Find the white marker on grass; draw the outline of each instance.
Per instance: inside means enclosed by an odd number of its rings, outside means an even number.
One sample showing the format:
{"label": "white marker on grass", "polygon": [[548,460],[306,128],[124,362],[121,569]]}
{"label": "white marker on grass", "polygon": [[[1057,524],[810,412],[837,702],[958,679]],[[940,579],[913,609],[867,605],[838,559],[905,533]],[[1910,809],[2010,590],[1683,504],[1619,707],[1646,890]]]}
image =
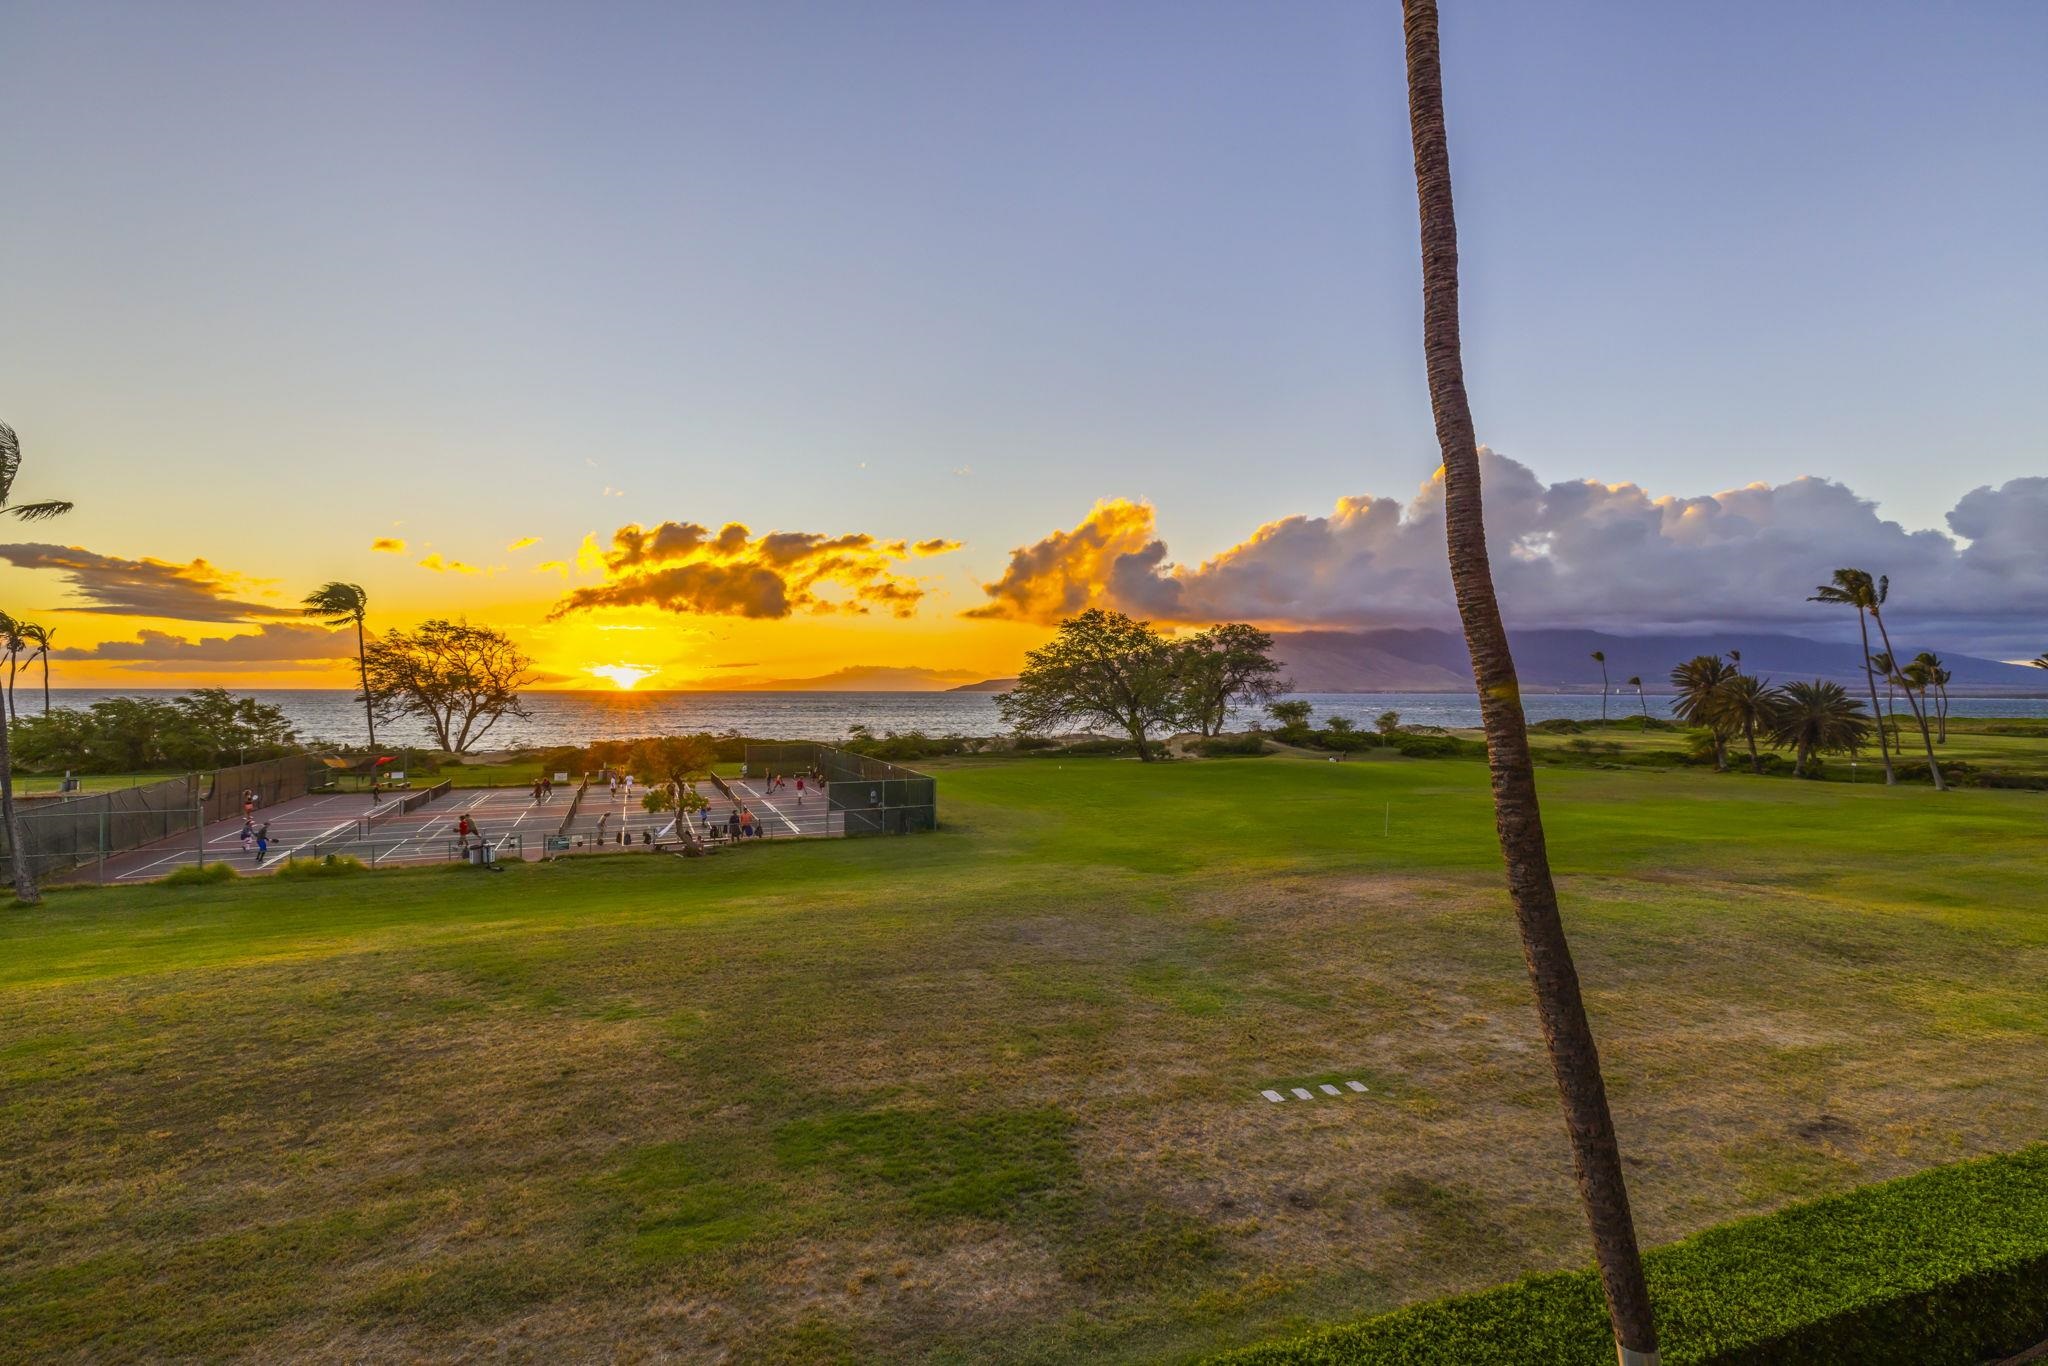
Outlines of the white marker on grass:
{"label": "white marker on grass", "polygon": [[1356,1080],[1347,1081],[1346,1085],[1354,1092],[1363,1093],[1367,1092],[1369,1089],[1366,1085]]}
{"label": "white marker on grass", "polygon": [[1320,1089],[1325,1093],[1329,1095],[1336,1096],[1341,1094],[1337,1087],[1331,1084],[1325,1083],[1320,1085]]}
{"label": "white marker on grass", "polygon": [[1293,1094],[1298,1099],[1306,1100],[1313,1099],[1312,1095],[1306,1088],[1296,1087],[1291,1089]]}
{"label": "white marker on grass", "polygon": [[1261,1093],[1269,1102],[1279,1103],[1284,1101],[1285,1097],[1279,1092],[1275,1090],[1267,1089]]}

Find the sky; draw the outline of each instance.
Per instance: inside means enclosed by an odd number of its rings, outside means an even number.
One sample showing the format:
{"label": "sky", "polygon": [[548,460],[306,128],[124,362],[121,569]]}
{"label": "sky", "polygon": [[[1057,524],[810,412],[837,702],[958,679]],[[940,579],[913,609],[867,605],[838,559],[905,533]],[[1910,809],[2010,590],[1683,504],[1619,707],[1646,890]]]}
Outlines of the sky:
{"label": "sky", "polygon": [[[511,630],[555,686],[714,686],[916,665],[936,683],[1009,673],[1063,611],[1108,604],[1179,626],[1242,618],[1277,627],[1445,623],[1398,8],[1391,3],[262,4],[0,0],[0,412],[25,450],[15,498],[71,497],[78,510],[57,522],[0,525],[0,606],[55,627],[60,686],[344,686],[353,646],[294,617],[296,598],[329,578],[364,584],[376,629],[458,614]],[[1943,648],[2018,659],[2048,649],[2047,156],[2048,6],[2022,1],[1673,5],[1446,1],[1445,76],[1462,249],[1466,370],[1498,497],[1488,507],[1511,623],[1639,629],[1721,623],[1839,632],[1804,596],[1834,563],[1893,574],[1897,611]]]}

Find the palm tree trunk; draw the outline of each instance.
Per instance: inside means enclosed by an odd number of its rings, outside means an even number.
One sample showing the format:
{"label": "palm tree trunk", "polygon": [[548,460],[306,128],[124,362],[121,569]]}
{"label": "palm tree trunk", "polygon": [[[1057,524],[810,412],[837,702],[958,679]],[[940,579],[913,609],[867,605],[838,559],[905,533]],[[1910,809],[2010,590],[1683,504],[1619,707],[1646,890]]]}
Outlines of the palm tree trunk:
{"label": "palm tree trunk", "polygon": [[1938,742],[1945,745],[1948,738],[1946,725],[1949,711],[1949,696],[1946,689],[1946,683],[1939,684]]}
{"label": "palm tree trunk", "polygon": [[1647,704],[1646,695],[1643,690],[1639,685],[1639,701],[1644,719],[1647,720],[1649,716],[1647,709]]}
{"label": "palm tree trunk", "polygon": [[4,821],[13,886],[18,900],[29,905],[39,904],[40,897],[25,845],[14,792],[11,743],[12,719],[12,704],[0,700],[0,821]]}
{"label": "palm tree trunk", "polygon": [[1601,663],[1603,683],[1602,702],[1602,725],[1608,724],[1608,707],[1609,679],[1605,661]]}
{"label": "palm tree trunk", "polygon": [[1863,608],[1859,607],[1858,612],[1863,651],[1863,659],[1875,727],[1879,735],[1881,757],[1887,786],[1895,785],[1896,781],[1885,733],[1884,713],[1879,708],[1874,679],[1874,673],[1870,665],[1867,618]]}
{"label": "palm tree trunk", "polygon": [[50,666],[47,646],[42,653],[44,715],[48,716],[51,709],[50,682]]}
{"label": "palm tree trunk", "polygon": [[374,707],[371,700],[367,680],[366,653],[363,618],[359,613],[356,618],[358,633],[359,657],[359,670],[366,711],[366,722],[368,730],[368,747],[374,751],[377,745],[374,726]]}
{"label": "palm tree trunk", "polygon": [[[1933,787],[1937,791],[1946,791],[1946,784],[1934,752],[1932,736],[1924,711],[1915,698],[1914,690],[1905,687],[1906,698],[1922,735]],[[1896,660],[1881,613],[1872,612],[1872,617],[1876,620],[1887,655]]]}
{"label": "palm tree trunk", "polygon": [[1745,735],[1752,763],[1753,774],[1761,775],[1761,764],[1753,720],[1745,718]]}
{"label": "palm tree trunk", "polygon": [[1561,918],[1550,869],[1518,683],[1490,572],[1475,433],[1463,380],[1458,309],[1457,242],[1442,95],[1436,0],[1403,0],[1407,77],[1420,218],[1424,295],[1424,339],[1433,416],[1443,459],[1447,541],[1453,581],[1481,703],[1499,840],[1539,1017],[1564,1108],[1574,1165],[1617,1344],[1624,1366],[1656,1366],[1657,1337],[1599,1060]]}

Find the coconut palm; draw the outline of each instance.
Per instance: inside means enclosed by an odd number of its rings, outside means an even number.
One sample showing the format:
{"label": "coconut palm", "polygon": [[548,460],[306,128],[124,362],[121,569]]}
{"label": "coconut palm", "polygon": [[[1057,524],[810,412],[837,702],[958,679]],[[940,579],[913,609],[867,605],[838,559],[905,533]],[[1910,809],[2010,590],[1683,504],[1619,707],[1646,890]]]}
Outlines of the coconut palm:
{"label": "coconut palm", "polygon": [[21,632],[33,647],[28,658],[31,663],[39,656],[42,664],[43,714],[47,716],[51,710],[50,691],[50,653],[54,629],[31,623],[21,623]]}
{"label": "coconut palm", "polygon": [[[11,744],[11,705],[6,724],[0,724],[0,823],[4,825],[10,857],[11,875],[18,900],[32,905],[41,900],[24,846],[14,795]],[[17,433],[12,427],[0,421],[0,512],[23,521],[41,521],[70,512],[72,503],[54,500],[15,505],[10,501],[23,458]],[[11,642],[19,636],[19,624],[9,615],[0,611],[0,638]]]}
{"label": "coconut palm", "polygon": [[1934,754],[1928,696],[1934,685],[1934,670],[1918,657],[1897,668],[1894,675],[1895,682],[1906,698],[1921,732],[1933,781],[1938,791],[1944,789],[1944,780]]}
{"label": "coconut palm", "polygon": [[[1870,658],[1869,617],[1879,608],[1885,590],[1865,571],[1852,568],[1841,568],[1834,571],[1829,584],[1819,586],[1807,601],[1850,606],[1857,609],[1865,664],[1866,679],[1873,717],[1881,715],[1877,704],[1875,672]],[[1880,725],[1879,731],[1880,749],[1886,785],[1896,784],[1896,778],[1885,733]]]}
{"label": "coconut palm", "polygon": [[1673,712],[1682,721],[1690,725],[1705,728],[1711,741],[1716,771],[1726,771],[1726,743],[1737,727],[1726,706],[1723,685],[1736,676],[1734,667],[1716,655],[1700,655],[1675,667],[1671,672],[1670,680],[1677,694],[1673,703]]}
{"label": "coconut palm", "polygon": [[23,521],[39,521],[62,515],[72,510],[73,504],[67,501],[52,500],[22,504],[11,503],[13,484],[22,463],[20,444],[16,431],[5,423],[0,421],[0,512]]}
{"label": "coconut palm", "polygon": [[1767,734],[1782,698],[1782,690],[1772,687],[1767,679],[1762,680],[1750,675],[1734,673],[1719,685],[1718,713],[1732,727],[1739,727],[1746,740],[1754,774],[1762,772],[1757,740],[1760,733]]}
{"label": "coconut palm", "polygon": [[1444,114],[1436,0],[1403,0],[1405,52],[1421,237],[1424,345],[1432,409],[1441,452],[1445,523],[1452,580],[1480,700],[1500,846],[1536,1005],[1565,1114],[1574,1165],[1617,1346],[1638,1362],[1656,1363],[1657,1337],[1595,1040],[1588,1022],[1551,875],[1518,681],[1490,570],[1476,438],[1464,384],[1458,314],[1457,236]]}
{"label": "coconut palm", "polygon": [[326,625],[339,627],[353,624],[358,638],[359,669],[368,730],[368,747],[375,749],[374,707],[370,699],[366,662],[364,625],[367,607],[367,595],[362,586],[331,580],[302,599],[305,615],[323,617]]}
{"label": "coconut palm", "polygon": [[[1918,696],[1896,664],[1888,678],[1889,684],[1903,688],[1907,701],[1921,732],[1932,784],[1936,791],[1946,791],[1946,783],[1934,753],[1932,734]],[[1885,657],[1897,659],[1881,610],[1888,598],[1889,576],[1878,576],[1874,600],[1868,608],[1870,620],[1878,627]]]}
{"label": "coconut palm", "polygon": [[1627,685],[1635,688],[1638,693],[1639,701],[1644,719],[1648,720],[1647,703],[1643,690],[1642,680],[1640,676],[1631,676],[1627,681]]}
{"label": "coconut palm", "polygon": [[1591,653],[1591,658],[1600,664],[1602,676],[1602,722],[1604,726],[1608,719],[1608,699],[1609,684],[1606,666],[1606,656],[1604,651],[1596,650]]}
{"label": "coconut palm", "polygon": [[1937,727],[1936,742],[1944,745],[1947,740],[1946,724],[1949,710],[1949,698],[1947,686],[1953,677],[1938,656],[1932,652],[1922,651],[1915,656],[1914,663],[1923,669],[1936,694],[1937,706],[1935,717]]}
{"label": "coconut palm", "polygon": [[2048,669],[2048,651],[2044,651],[2041,655],[2028,662],[2031,666],[2043,669]]}
{"label": "coconut palm", "polygon": [[1871,727],[1860,702],[1853,698],[1838,684],[1817,679],[1811,683],[1795,682],[1785,686],[1772,715],[1768,733],[1772,744],[1795,751],[1794,776],[1806,776],[1811,759],[1818,754],[1857,752],[1867,738]]}

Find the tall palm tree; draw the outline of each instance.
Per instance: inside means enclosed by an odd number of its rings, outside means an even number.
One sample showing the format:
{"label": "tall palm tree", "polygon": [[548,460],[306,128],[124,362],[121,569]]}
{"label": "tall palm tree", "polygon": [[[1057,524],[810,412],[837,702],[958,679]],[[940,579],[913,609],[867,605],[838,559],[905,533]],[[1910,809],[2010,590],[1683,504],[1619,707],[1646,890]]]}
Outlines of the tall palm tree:
{"label": "tall palm tree", "polygon": [[20,444],[15,429],[0,421],[0,512],[23,521],[41,521],[68,513],[74,507],[70,501],[52,500],[23,504],[11,503],[13,484],[22,463]]}
{"label": "tall palm tree", "polygon": [[1648,720],[1647,703],[1643,690],[1642,680],[1640,676],[1631,676],[1627,681],[1627,685],[1635,688],[1638,693],[1639,701],[1644,719]]}
{"label": "tall palm tree", "polygon": [[39,656],[42,663],[43,687],[43,714],[47,716],[51,710],[50,693],[50,654],[54,629],[31,623],[21,623],[21,632],[34,648],[28,657],[31,663]]}
{"label": "tall palm tree", "polygon": [[1769,726],[1769,737],[1774,745],[1795,750],[1795,776],[1806,777],[1808,763],[1815,754],[1858,751],[1870,732],[1870,724],[1857,701],[1836,683],[1816,680],[1811,683],[1795,682],[1785,686]]}
{"label": "tall palm tree", "polygon": [[[12,717],[3,697],[0,697],[0,819],[5,825],[12,882],[19,902],[34,905],[40,898],[26,850],[14,794],[12,771]],[[19,637],[19,625],[10,614],[0,611],[0,649],[6,649],[10,654]]]}
{"label": "tall palm tree", "polygon": [[[10,708],[6,724],[0,724],[0,823],[4,823],[10,857],[12,881],[19,901],[34,905],[41,899],[24,847],[13,788]],[[0,513],[29,523],[60,516],[72,510],[71,502],[53,500],[22,504],[12,503],[13,486],[23,459],[17,432],[10,426],[0,421]],[[0,611],[0,630],[9,641],[17,635],[18,625],[10,615]]]}
{"label": "tall palm tree", "polygon": [[1895,682],[1905,696],[1921,732],[1933,783],[1937,790],[1945,790],[1945,782],[1934,753],[1934,743],[1930,721],[1928,695],[1934,684],[1934,671],[1919,657],[1895,669]]}
{"label": "tall palm tree", "polygon": [[1625,1366],[1655,1366],[1659,1346],[1596,1046],[1561,918],[1550,868],[1517,676],[1494,588],[1483,523],[1481,478],[1474,427],[1464,384],[1458,310],[1457,239],[1441,80],[1436,0],[1403,0],[1406,66],[1420,224],[1426,365],[1434,420],[1442,457],[1447,541],[1453,583],[1480,700],[1501,851],[1538,1013],[1562,1101],[1580,1195],[1586,1212],[1612,1327]]}
{"label": "tall palm tree", "polygon": [[1604,651],[1598,650],[1591,653],[1591,658],[1600,664],[1603,684],[1602,693],[1602,724],[1606,724],[1608,717],[1608,696],[1609,686],[1608,675],[1606,667],[1606,657]]}
{"label": "tall palm tree", "polygon": [[302,599],[305,614],[323,618],[328,626],[354,625],[358,638],[359,669],[366,715],[369,748],[376,749],[374,710],[368,690],[364,625],[367,607],[367,595],[362,586],[331,580]]}
{"label": "tall palm tree", "polygon": [[1772,687],[1769,682],[1746,674],[1734,673],[1721,683],[1718,709],[1721,717],[1733,726],[1739,726],[1746,739],[1754,773],[1762,774],[1761,762],[1757,739],[1759,733],[1767,733],[1782,698],[1781,690]]}
{"label": "tall palm tree", "polygon": [[1716,655],[1700,655],[1675,667],[1669,676],[1677,695],[1673,703],[1673,712],[1682,722],[1707,729],[1712,745],[1716,771],[1726,771],[1726,742],[1733,732],[1734,726],[1726,707],[1723,685],[1735,675],[1734,667]]}
{"label": "tall palm tree", "polygon": [[[1857,610],[1863,649],[1865,673],[1873,717],[1882,717],[1878,706],[1868,630],[1869,615],[1880,605],[1880,589],[1870,574],[1860,569],[1841,568],[1834,571],[1829,584],[1819,586],[1808,601],[1851,606]],[[1894,785],[1896,780],[1887,739],[1880,722],[1878,733],[1886,785]]]}
{"label": "tall palm tree", "polygon": [[[1888,685],[1902,686],[1910,709],[1919,725],[1928,762],[1931,782],[1936,791],[1946,791],[1946,784],[1934,752],[1932,736],[1923,708],[1912,687],[1908,685],[1904,674],[1895,664],[1888,678]],[[1888,597],[1889,576],[1878,576],[1874,598],[1868,609],[1870,619],[1878,628],[1886,657],[1896,660],[1896,656],[1882,614],[1882,609]]]}
{"label": "tall palm tree", "polygon": [[1912,662],[1923,669],[1937,696],[1937,709],[1935,715],[1937,726],[1936,743],[1946,744],[1947,739],[1946,725],[1949,708],[1948,684],[1952,679],[1952,674],[1934,652],[1921,651]]}
{"label": "tall palm tree", "polygon": [[1869,656],[1868,665],[1885,683],[1884,705],[1880,723],[1881,729],[1887,734],[1894,749],[1903,757],[1903,744],[1896,716],[1896,687],[1897,663],[1888,651],[1875,651]]}

